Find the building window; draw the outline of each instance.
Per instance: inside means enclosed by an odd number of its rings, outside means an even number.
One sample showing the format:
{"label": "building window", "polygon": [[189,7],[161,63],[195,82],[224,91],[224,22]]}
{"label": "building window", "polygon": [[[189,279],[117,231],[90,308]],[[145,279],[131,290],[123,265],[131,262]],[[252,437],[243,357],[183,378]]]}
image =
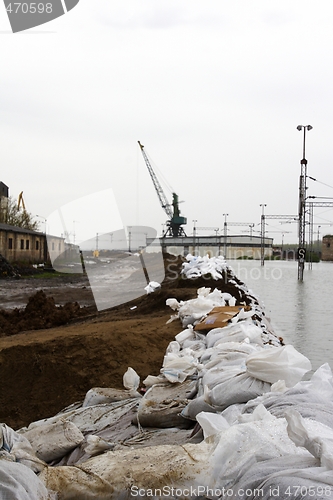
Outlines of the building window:
{"label": "building window", "polygon": [[26,240],[26,247],[25,245],[26,250],[29,250],[29,245],[30,247],[29,243],[30,244],[29,240]]}
{"label": "building window", "polygon": [[330,248],[330,242],[327,243],[327,248]]}
{"label": "building window", "polygon": [[52,242],[52,250],[54,250],[55,249],[54,242]]}
{"label": "building window", "polygon": [[13,238],[9,238],[8,243],[8,249],[11,249],[9,250],[13,249]]}
{"label": "building window", "polygon": [[20,241],[20,249],[23,250],[24,248],[24,241],[22,238]]}
{"label": "building window", "polygon": [[38,252],[39,249],[39,243],[38,239],[35,243],[35,247]]}
{"label": "building window", "polygon": [[61,249],[61,244],[59,242],[58,247],[59,252]]}

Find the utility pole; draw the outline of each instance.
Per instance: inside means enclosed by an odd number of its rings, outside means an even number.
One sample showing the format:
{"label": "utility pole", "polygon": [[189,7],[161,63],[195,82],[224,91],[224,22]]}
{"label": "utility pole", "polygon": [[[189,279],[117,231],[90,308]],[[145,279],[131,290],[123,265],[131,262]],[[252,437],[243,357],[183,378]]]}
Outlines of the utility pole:
{"label": "utility pole", "polygon": [[[195,242],[196,234],[196,222],[197,224],[198,220],[192,220],[193,224],[193,254],[195,257],[196,245],[195,247],[196,240]],[[200,251],[200,246],[199,248],[199,253]]]}
{"label": "utility pole", "polygon": [[132,226],[128,226],[128,252],[131,253],[131,238],[132,234],[131,232]]}
{"label": "utility pole", "polygon": [[313,127],[310,125],[298,125],[296,129],[300,131],[303,130],[303,157],[300,162],[301,166],[301,170],[299,186],[299,245],[297,253],[298,263],[298,280],[303,281],[304,268],[306,251],[305,244],[305,236],[306,214],[306,188],[307,166],[307,161],[305,157],[305,148],[306,130],[310,131]]}
{"label": "utility pole", "polygon": [[268,205],[266,204],[260,204],[261,208],[262,206],[261,225],[261,266],[264,266],[265,252],[265,221],[264,208]]}

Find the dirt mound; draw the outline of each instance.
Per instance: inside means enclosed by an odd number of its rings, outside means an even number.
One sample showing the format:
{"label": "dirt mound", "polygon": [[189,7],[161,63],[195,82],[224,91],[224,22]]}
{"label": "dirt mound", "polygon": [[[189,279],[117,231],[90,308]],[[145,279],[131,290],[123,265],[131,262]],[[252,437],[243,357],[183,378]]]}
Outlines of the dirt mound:
{"label": "dirt mound", "polygon": [[0,254],[0,278],[19,278],[20,276],[18,269],[14,267]]}
{"label": "dirt mound", "polygon": [[0,336],[12,335],[23,331],[50,328],[68,323],[71,319],[84,316],[92,312],[92,308],[81,308],[77,302],[71,303],[67,303],[63,306],[56,306],[53,297],[47,297],[43,290],[39,290],[38,292],[29,298],[27,306],[23,310],[19,309],[15,309],[12,311],[0,311]]}

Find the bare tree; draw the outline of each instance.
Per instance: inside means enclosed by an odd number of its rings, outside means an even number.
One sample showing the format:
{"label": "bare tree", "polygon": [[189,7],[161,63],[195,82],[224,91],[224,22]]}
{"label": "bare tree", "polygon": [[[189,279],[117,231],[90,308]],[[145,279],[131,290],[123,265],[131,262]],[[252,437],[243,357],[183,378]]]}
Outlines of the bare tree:
{"label": "bare tree", "polygon": [[33,216],[24,208],[19,207],[17,200],[9,196],[8,200],[7,205],[4,212],[3,220],[6,224],[27,229],[34,230],[38,230],[38,221],[34,220]]}

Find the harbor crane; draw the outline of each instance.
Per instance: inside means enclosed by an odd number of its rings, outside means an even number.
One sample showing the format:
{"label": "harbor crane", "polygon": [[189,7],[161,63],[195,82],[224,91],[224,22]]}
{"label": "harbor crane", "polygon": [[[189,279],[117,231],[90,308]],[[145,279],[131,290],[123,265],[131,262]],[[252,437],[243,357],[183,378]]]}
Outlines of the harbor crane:
{"label": "harbor crane", "polygon": [[25,204],[23,197],[23,191],[21,191],[18,197],[18,201],[17,205],[18,209],[19,210],[22,204],[22,208],[25,213],[26,209]]}
{"label": "harbor crane", "polygon": [[161,205],[164,210],[168,216],[168,219],[166,224],[167,228],[162,237],[168,236],[175,237],[187,236],[182,226],[187,224],[187,218],[180,215],[179,202],[178,196],[176,193],[172,193],[173,201],[172,199],[172,204],[169,203],[163,190],[154,171],[146,154],[143,145],[138,141],[142,154],[150,175],[152,180],[159,199]]}

